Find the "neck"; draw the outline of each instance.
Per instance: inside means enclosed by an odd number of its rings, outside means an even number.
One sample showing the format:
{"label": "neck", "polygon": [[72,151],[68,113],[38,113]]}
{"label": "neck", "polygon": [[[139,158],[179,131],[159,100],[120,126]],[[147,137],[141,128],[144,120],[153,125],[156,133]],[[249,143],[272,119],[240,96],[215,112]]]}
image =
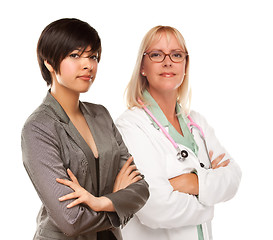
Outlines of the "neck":
{"label": "neck", "polygon": [[79,102],[79,93],[76,93],[67,88],[63,87],[57,87],[57,86],[53,84],[51,88],[51,93],[53,97],[57,100],[64,110],[69,117],[70,118],[74,117],[80,113]]}
{"label": "neck", "polygon": [[176,116],[175,106],[176,107],[177,96],[176,92],[170,93],[161,93],[151,90],[153,89],[148,89],[149,92],[153,98],[157,103],[169,121],[175,120]]}

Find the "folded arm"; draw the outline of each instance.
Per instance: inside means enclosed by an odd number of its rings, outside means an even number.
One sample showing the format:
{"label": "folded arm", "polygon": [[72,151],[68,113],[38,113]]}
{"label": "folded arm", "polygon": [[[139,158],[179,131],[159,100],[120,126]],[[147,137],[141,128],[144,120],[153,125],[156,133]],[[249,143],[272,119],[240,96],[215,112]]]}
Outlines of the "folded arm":
{"label": "folded arm", "polygon": [[[175,192],[176,191],[177,191],[193,195],[198,195],[199,193],[199,182],[198,177],[196,173],[186,173],[170,179],[169,180]],[[211,150],[209,153],[212,164],[212,169],[215,169],[228,166],[228,165],[230,161],[229,159],[222,162],[223,157],[224,159],[225,154],[223,154],[219,155],[216,159],[212,160],[213,153]]]}
{"label": "folded arm", "polygon": [[137,166],[141,173],[145,174],[145,178],[149,185],[150,197],[145,205],[136,215],[143,224],[151,228],[174,228],[184,226],[197,225],[212,219],[213,215],[213,207],[207,207],[201,204],[195,196],[180,192],[174,190],[167,177],[164,153],[160,150],[160,146],[154,147],[154,141],[153,134],[148,133],[150,129],[144,130],[130,121],[124,120],[120,120],[117,125],[129,150],[134,157]]}
{"label": "folded arm", "polygon": [[225,149],[220,143],[215,134],[213,129],[209,126],[207,122],[200,114],[194,112],[190,114],[194,120],[197,124],[201,126],[204,132],[207,145],[209,150],[211,150],[210,155],[211,159],[219,159],[220,156],[222,156],[220,160],[215,165],[215,162],[212,162],[212,169],[205,169],[199,166],[196,169],[199,185],[199,194],[198,198],[201,203],[208,206],[212,206],[220,202],[226,201],[232,198],[236,193],[238,189],[240,182],[242,173],[240,168],[237,163],[233,160]]}
{"label": "folded arm", "polygon": [[[61,179],[57,178],[56,181],[69,187],[74,190],[74,192],[66,195],[59,198],[59,201],[66,201],[74,198],[74,202],[68,204],[66,208],[71,208],[76,206],[80,204],[85,204],[89,206],[93,210],[97,212],[105,211],[110,212],[115,212],[114,206],[112,202],[109,198],[103,196],[99,197],[96,197],[82,187],[80,185],[76,177],[69,168],[67,172],[71,180]],[[124,189],[131,184],[136,182],[142,179],[137,170],[135,165],[130,165],[134,158],[130,157],[119,172],[115,181],[113,192],[116,192],[122,189]]]}
{"label": "folded arm", "polygon": [[54,132],[44,125],[38,122],[31,122],[24,126],[22,133],[22,143],[23,163],[35,188],[49,215],[61,231],[67,235],[73,236],[91,231],[99,231],[119,226],[120,224],[118,217],[114,214],[105,212],[97,212],[84,205],[79,205],[70,209],[65,206],[73,201],[61,202],[57,199],[74,191],[70,187],[60,184],[56,180],[56,178],[69,179],[63,162],[60,155],[60,144]]}

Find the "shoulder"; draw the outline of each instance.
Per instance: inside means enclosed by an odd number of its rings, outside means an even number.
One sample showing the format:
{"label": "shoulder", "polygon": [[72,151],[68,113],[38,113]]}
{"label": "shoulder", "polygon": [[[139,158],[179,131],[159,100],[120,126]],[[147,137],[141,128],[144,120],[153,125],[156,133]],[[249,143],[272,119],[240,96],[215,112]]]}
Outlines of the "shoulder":
{"label": "shoulder", "polygon": [[53,123],[57,121],[57,117],[53,110],[53,109],[50,108],[50,106],[43,104],[41,104],[27,119],[24,124],[23,129],[32,126],[36,124],[40,124],[49,126],[53,124]]}
{"label": "shoulder", "polygon": [[194,110],[191,110],[189,116],[190,114],[190,116],[193,120],[195,122],[200,125],[204,125],[205,124],[206,126],[207,122],[205,118],[201,113]]}
{"label": "shoulder", "polygon": [[88,113],[95,116],[102,115],[109,115],[110,117],[110,114],[106,107],[100,104],[98,104],[87,102],[82,102],[82,107],[83,105],[84,109],[86,109]]}
{"label": "shoulder", "polygon": [[142,135],[140,134],[145,134],[145,136],[152,136],[154,133],[155,128],[153,126],[151,121],[148,116],[142,108],[136,108],[138,107],[130,109],[129,109],[124,112],[116,121],[116,125],[118,129],[123,135],[127,136],[129,134],[133,134],[131,135],[138,138]]}
{"label": "shoulder", "polygon": [[58,132],[61,126],[62,129],[61,123],[53,110],[50,106],[43,104],[41,104],[27,119],[24,124],[21,133],[21,140],[28,141],[33,141],[32,139],[40,140],[47,139],[51,139],[51,140],[53,144],[53,139],[57,140],[58,139]]}
{"label": "shoulder", "polygon": [[136,118],[138,119],[141,118],[146,115],[143,109],[142,108],[134,107],[133,108],[125,110],[120,116],[117,121],[126,120],[126,119],[129,120],[129,119],[132,120]]}
{"label": "shoulder", "polygon": [[209,135],[214,134],[214,130],[212,126],[208,123],[206,118],[202,115],[204,114],[198,113],[200,112],[194,111],[193,110],[190,112],[190,116],[191,116],[193,121],[198,125],[199,125],[205,134],[207,136],[211,136]]}
{"label": "shoulder", "polygon": [[137,124],[141,124],[149,120],[146,114],[143,109],[136,107],[132,107],[134,108],[128,109],[122,113],[118,119],[116,120],[116,124],[118,125],[122,125],[126,123]]}
{"label": "shoulder", "polygon": [[90,120],[93,121],[98,125],[96,126],[106,127],[111,129],[114,127],[114,123],[112,118],[107,108],[100,104],[96,104],[87,102],[83,102],[81,108],[85,117],[88,115],[94,120]]}

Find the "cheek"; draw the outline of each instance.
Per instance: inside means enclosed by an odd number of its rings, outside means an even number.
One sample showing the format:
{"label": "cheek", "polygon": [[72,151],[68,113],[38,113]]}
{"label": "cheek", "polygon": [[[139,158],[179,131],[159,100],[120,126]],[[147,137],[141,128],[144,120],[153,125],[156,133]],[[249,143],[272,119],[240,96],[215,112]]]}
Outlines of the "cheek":
{"label": "cheek", "polygon": [[182,64],[182,70],[183,76],[185,72],[186,74],[186,63],[184,61]]}
{"label": "cheek", "polygon": [[154,64],[151,63],[151,61],[147,61],[147,58],[145,58],[143,62],[141,73],[142,74],[143,72],[145,77],[146,76],[147,78],[152,75],[153,75],[154,71],[155,73],[155,68]]}
{"label": "cheek", "polygon": [[177,76],[181,77],[181,81],[184,77],[185,71],[185,63],[183,62],[181,63],[176,63],[178,64],[173,66],[175,67],[173,68],[177,75]]}
{"label": "cheek", "polygon": [[61,61],[60,68],[60,74],[64,76],[67,76],[75,74],[76,68],[77,70],[77,66],[76,64],[71,62],[72,61],[63,61],[62,63]]}
{"label": "cheek", "polygon": [[94,75],[96,75],[98,68],[98,63],[97,62],[93,64],[93,68],[92,71]]}

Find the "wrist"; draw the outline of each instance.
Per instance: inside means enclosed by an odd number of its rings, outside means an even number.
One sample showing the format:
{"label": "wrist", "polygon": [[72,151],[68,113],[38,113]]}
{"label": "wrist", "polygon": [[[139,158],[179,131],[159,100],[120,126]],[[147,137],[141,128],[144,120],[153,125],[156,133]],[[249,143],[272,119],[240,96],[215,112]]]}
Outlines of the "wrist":
{"label": "wrist", "polygon": [[115,210],[112,202],[109,198],[102,196],[103,197],[99,197],[97,198],[98,202],[98,210],[96,211],[101,211],[114,212]]}

